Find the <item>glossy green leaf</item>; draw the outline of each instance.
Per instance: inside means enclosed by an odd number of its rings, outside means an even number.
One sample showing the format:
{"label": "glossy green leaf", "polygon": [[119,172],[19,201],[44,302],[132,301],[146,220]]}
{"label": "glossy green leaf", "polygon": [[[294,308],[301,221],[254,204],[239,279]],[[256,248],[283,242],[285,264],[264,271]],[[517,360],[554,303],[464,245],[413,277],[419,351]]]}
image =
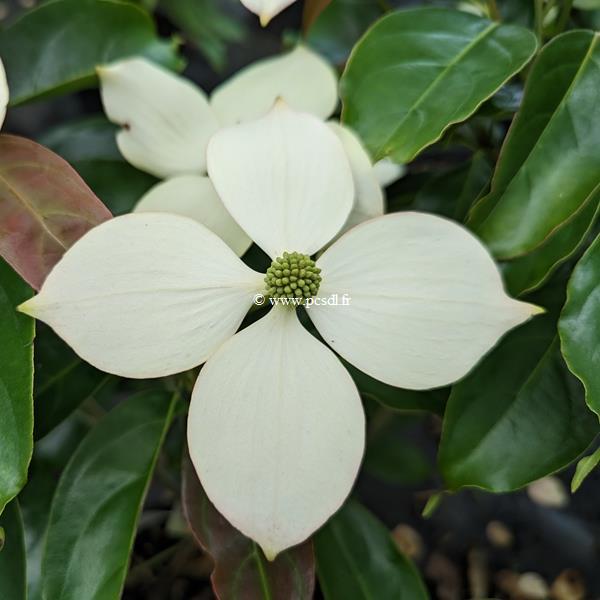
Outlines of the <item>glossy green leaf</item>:
{"label": "glossy green leaf", "polygon": [[534,21],[535,3],[521,0],[502,0],[497,2],[497,6],[500,13],[500,17],[503,22],[519,24],[534,29]]}
{"label": "glossy green leaf", "polygon": [[152,18],[143,9],[130,3],[113,0],[57,0],[43,4],[29,11],[0,34],[0,55],[4,61],[9,84],[11,105],[17,105],[30,100],[51,94],[64,93],[93,86],[96,82],[95,66],[129,56],[141,54],[172,67],[182,67],[172,42],[158,39]]}
{"label": "glossy green leaf", "polygon": [[185,38],[197,47],[215,70],[223,71],[227,64],[227,58],[228,48],[230,44],[241,42],[247,34],[247,29],[243,20],[246,15],[244,7],[240,5],[239,0],[162,0],[159,5],[170,21],[180,29]]}
{"label": "glossy green leaf", "polygon": [[116,143],[116,135],[120,129],[101,114],[60,124],[46,132],[38,139],[39,143],[56,153],[72,165],[80,161],[124,161]]}
{"label": "glossy green leaf", "polygon": [[572,494],[576,492],[587,477],[596,467],[600,461],[600,447],[594,453],[579,460],[579,461],[576,467],[576,471],[571,482],[571,488]]}
{"label": "glossy green leaf", "polygon": [[484,191],[488,185],[492,172],[489,162],[483,153],[476,153],[468,163],[448,171],[437,174],[417,193],[413,207],[415,210],[435,213],[459,221],[464,219],[470,206]]}
{"label": "glossy green leaf", "polygon": [[[306,43],[328,58],[335,64],[341,64],[346,60],[352,48],[366,30],[383,12],[378,2],[371,0],[331,0],[325,3],[320,0],[305,3],[305,20],[310,19],[310,23],[307,22]],[[318,12],[317,16],[313,18],[312,13]]]}
{"label": "glossy green leaf", "polygon": [[521,107],[505,141],[492,183],[492,192],[474,207],[469,224],[498,258],[507,259],[522,255],[539,247],[560,227],[576,217],[578,213],[597,192],[600,181],[600,156],[597,142],[600,137],[600,103],[598,93],[600,86],[600,36],[590,31],[572,31],[554,38],[540,53],[529,74]]}
{"label": "glossy green leaf", "polygon": [[123,161],[108,161],[86,160],[77,162],[73,165],[84,180],[115,216],[130,213],[143,195],[158,182],[156,178],[135,168]]}
{"label": "glossy green leaf", "polygon": [[234,528],[216,509],[208,498],[197,476],[191,461],[185,456],[183,470],[182,503],[185,516],[196,541],[213,557],[214,567],[211,577],[213,588],[219,600],[309,600],[313,599],[315,580],[315,565],[312,545],[310,541],[283,552],[272,562],[268,561],[257,544]]}
{"label": "glossy green leaf", "polygon": [[381,481],[398,484],[411,485],[421,484],[431,475],[433,468],[432,462],[423,448],[415,443],[413,432],[419,428],[428,417],[418,413],[403,413],[381,408],[369,421],[367,443],[363,466],[364,470]]}
{"label": "glossy green leaf", "polygon": [[154,177],[137,169],[126,162],[120,153],[116,144],[115,135],[118,128],[102,116],[94,116],[61,125],[49,131],[39,141],[58,154],[72,165],[87,184],[115,216],[130,213],[140,199],[159,180]]}
{"label": "glossy green leaf", "polygon": [[442,414],[444,409],[447,394],[442,390],[415,391],[394,387],[371,377],[344,360],[343,362],[352,377],[361,395],[372,398],[387,407],[402,410],[425,410]]}
{"label": "glossy green leaf", "polygon": [[18,503],[15,499],[8,505],[0,517],[0,536],[3,532],[4,539],[0,554],[0,597],[4,600],[27,600],[26,577],[26,560],[23,523]]}
{"label": "glossy green leaf", "polygon": [[360,504],[351,499],[314,537],[318,577],[325,600],[426,600],[428,595],[424,585],[412,563],[404,557],[394,542],[385,526]]}
{"label": "glossy green leaf", "polygon": [[176,400],[163,392],[146,392],[134,396],[120,404],[93,428],[80,445],[62,474],[52,505],[42,567],[42,596],[56,600],[90,599],[117,600],[121,595],[140,511],[166,431],[170,423]]}
{"label": "glossy green leaf", "polygon": [[85,400],[114,379],[110,376],[96,369],[81,359],[59,338],[46,326],[39,324],[35,343],[35,402],[34,437],[38,439],[44,436],[60,423]]}
{"label": "glossy green leaf", "polygon": [[111,218],[111,214],[68,163],[46,148],[28,139],[9,135],[0,135],[0,233],[0,254],[34,289],[39,289],[48,273],[70,246],[94,226]]}
{"label": "glossy green leaf", "polygon": [[42,600],[41,589],[41,566],[44,540],[53,496],[61,474],[73,453],[89,429],[87,422],[72,415],[43,439],[36,443],[28,475],[28,482],[19,495],[18,500],[22,513],[25,530],[25,540],[27,559],[27,582],[28,600]]}
{"label": "glossy green leaf", "polygon": [[589,406],[596,414],[600,416],[600,354],[598,350],[600,337],[600,236],[598,236],[576,266],[567,288],[567,300],[559,321],[559,331],[563,355],[570,369],[582,382],[586,391],[586,400]]}
{"label": "glossy green leaf", "polygon": [[342,120],[358,132],[375,158],[390,156],[400,163],[409,162],[424,148],[436,141],[451,124],[464,120],[526,64],[537,48],[535,38],[531,32],[518,26],[497,24],[465,12],[436,8],[397,11],[378,21],[355,46],[341,81],[341,94],[343,101]]}
{"label": "glossy green leaf", "polygon": [[556,268],[574,254],[585,240],[596,222],[600,211],[599,200],[600,194],[595,194],[568,224],[561,227],[540,246],[533,251],[525,255],[506,262],[501,265],[507,289],[511,295],[516,296],[531,292],[546,282]]}
{"label": "glossy green leaf", "polygon": [[513,490],[558,470],[573,461],[586,449],[600,429],[597,418],[586,408],[582,385],[567,369],[561,356],[555,330],[555,318],[546,314],[509,333],[469,376],[454,386],[448,402],[439,454],[439,463],[444,478],[450,490],[466,486],[477,486],[496,492]]}
{"label": "glossy green leaf", "polygon": [[4,261],[0,259],[0,428],[0,514],[8,502],[17,495],[26,482],[27,470],[31,458],[33,443],[33,354],[34,320],[16,311],[16,307],[32,296],[31,290],[22,280]]}

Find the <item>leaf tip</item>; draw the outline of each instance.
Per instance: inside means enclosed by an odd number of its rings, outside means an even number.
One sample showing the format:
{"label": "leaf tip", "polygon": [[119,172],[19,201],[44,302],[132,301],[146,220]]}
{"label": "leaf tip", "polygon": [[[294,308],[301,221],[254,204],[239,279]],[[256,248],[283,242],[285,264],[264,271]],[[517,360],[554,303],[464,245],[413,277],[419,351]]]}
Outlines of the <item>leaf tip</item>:
{"label": "leaf tip", "polygon": [[429,519],[436,511],[442,501],[444,494],[443,490],[434,494],[427,500],[426,504],[421,513],[424,519]]}
{"label": "leaf tip", "polygon": [[582,481],[576,474],[571,481],[570,490],[573,495],[579,488],[582,482]]}
{"label": "leaf tip", "polygon": [[35,318],[35,304],[34,300],[35,300],[37,296],[34,296],[16,307],[16,310],[31,317]]}

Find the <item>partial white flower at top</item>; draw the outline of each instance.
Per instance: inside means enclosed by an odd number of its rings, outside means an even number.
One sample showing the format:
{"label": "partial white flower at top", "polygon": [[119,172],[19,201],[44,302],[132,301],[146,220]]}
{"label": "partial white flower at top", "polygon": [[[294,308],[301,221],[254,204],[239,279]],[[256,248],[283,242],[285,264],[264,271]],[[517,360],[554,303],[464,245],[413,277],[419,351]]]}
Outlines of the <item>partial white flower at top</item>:
{"label": "partial white flower at top", "polygon": [[[209,98],[191,82],[141,58],[128,59],[98,69],[104,106],[110,120],[124,127],[116,136],[120,151],[131,164],[165,180],[150,190],[137,205],[135,212],[170,212],[194,218],[216,233],[240,256],[248,249],[252,241],[228,213],[206,174],[206,150],[209,139],[218,129],[264,116],[280,96],[294,109],[310,113],[324,120],[333,114],[338,103],[337,76],[333,68],[316,53],[302,45],[287,54],[257,62],[242,70],[216,89]],[[336,123],[330,123],[347,149],[355,181],[355,205],[346,227],[384,213],[384,195],[381,188],[402,174],[402,167],[389,162],[373,166],[370,158],[359,139],[351,130]]]}
{"label": "partial white flower at top", "polygon": [[2,126],[5,118],[7,106],[9,101],[9,90],[7,82],[6,75],[2,60],[0,58],[0,129]]}
{"label": "partial white flower at top", "polygon": [[268,558],[308,538],[341,506],[353,485],[364,451],[365,425],[358,389],[334,353],[301,326],[294,305],[275,304],[265,317],[235,334],[258,293],[275,300],[350,298],[349,305],[315,304],[305,310],[326,344],[359,369],[387,384],[418,390],[447,385],[464,376],[507,330],[521,323],[541,309],[506,296],[497,267],[483,245],[463,227],[436,216],[407,212],[379,216],[351,229],[330,245],[315,263],[311,257],[338,235],[353,207],[354,182],[345,149],[333,130],[313,115],[296,112],[280,102],[263,118],[219,131],[208,146],[208,173],[231,216],[273,260],[266,276],[249,269],[216,234],[191,219],[163,213],[139,213],[115,218],[93,229],[71,247],[49,275],[39,294],[21,306],[20,310],[48,323],[82,358],[104,371],[132,378],[160,377],[184,371],[205,362],[193,391],[188,422],[188,445],[197,473],[211,501],[234,526],[260,544]]}
{"label": "partial white flower at top", "polygon": [[267,25],[271,20],[271,19],[297,0],[241,0],[242,4],[252,12],[259,16],[260,22],[263,27]]}

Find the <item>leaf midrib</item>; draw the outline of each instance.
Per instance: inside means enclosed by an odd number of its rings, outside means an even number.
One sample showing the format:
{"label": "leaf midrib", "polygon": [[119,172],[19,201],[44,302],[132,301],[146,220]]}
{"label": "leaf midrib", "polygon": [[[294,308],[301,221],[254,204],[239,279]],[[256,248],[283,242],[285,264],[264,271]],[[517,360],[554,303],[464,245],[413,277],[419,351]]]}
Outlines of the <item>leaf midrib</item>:
{"label": "leaf midrib", "polygon": [[544,368],[547,358],[556,350],[557,336],[555,336],[549,343],[547,347],[541,355],[533,369],[518,387],[514,394],[511,394],[513,399],[502,412],[500,416],[490,428],[470,447],[468,452],[465,452],[465,458],[454,463],[454,470],[460,465],[467,465],[473,458],[475,454],[479,452],[486,441],[499,426],[504,423],[506,417],[514,408],[516,403],[524,388],[527,387],[541,369]]}
{"label": "leaf midrib", "polygon": [[18,192],[4,175],[0,171],[0,180],[20,203],[24,206],[27,211],[33,216],[34,220],[38,222],[42,230],[46,232],[48,236],[61,246],[65,250],[67,249],[67,245],[56,236],[49,228],[41,217],[37,213],[32,205],[27,201],[25,197]]}
{"label": "leaf midrib", "polygon": [[437,86],[458,63],[466,55],[485,38],[494,31],[500,27],[500,23],[492,23],[483,30],[466,46],[461,50],[429,84],[407,112],[391,133],[380,146],[375,154],[378,158],[385,155],[385,148],[397,135],[408,119],[423,103],[429,96]]}
{"label": "leaf midrib", "polygon": [[[583,72],[591,58],[595,46],[600,38],[600,34],[596,33],[593,37],[588,49],[578,69],[565,93],[560,101],[552,112],[545,125],[527,155],[525,159],[511,177],[500,193],[497,186],[494,190],[494,179],[492,179],[492,189],[486,198],[493,194],[499,193],[500,197],[488,214],[477,227],[480,232],[483,227],[497,210],[501,204],[500,199],[505,195],[517,176],[525,169],[535,151],[539,146],[541,141],[547,134],[548,129],[558,113],[564,106],[571,95],[576,84],[581,77]],[[561,225],[565,223],[564,220]]]}
{"label": "leaf midrib", "polygon": [[351,554],[346,547],[338,529],[338,525],[335,521],[331,521],[330,526],[333,537],[338,544],[342,555],[349,565],[351,570],[354,574],[359,588],[362,594],[366,600],[376,600],[371,595],[364,579],[362,578],[360,565],[357,565]]}

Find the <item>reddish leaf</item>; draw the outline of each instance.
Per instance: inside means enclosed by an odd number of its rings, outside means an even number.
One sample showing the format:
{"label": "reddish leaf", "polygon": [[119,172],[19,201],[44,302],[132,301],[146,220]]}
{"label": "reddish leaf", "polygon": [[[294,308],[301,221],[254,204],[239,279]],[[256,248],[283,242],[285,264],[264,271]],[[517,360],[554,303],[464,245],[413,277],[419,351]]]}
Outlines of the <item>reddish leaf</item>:
{"label": "reddish leaf", "polygon": [[211,503],[201,485],[190,459],[185,457],[183,467],[182,503],[185,516],[196,540],[213,558],[215,565],[211,578],[214,591],[219,600],[309,600],[313,598],[315,579],[315,567],[312,543],[310,541],[282,553],[272,562],[267,561],[258,545],[230,525]]}
{"label": "reddish leaf", "polygon": [[303,30],[305,34],[307,33],[314,22],[320,14],[331,2],[331,0],[306,0],[303,12]]}
{"label": "reddish leaf", "polygon": [[33,141],[10,135],[0,135],[0,254],[34,289],[39,289],[47,275],[68,248],[90,229],[112,217],[111,213],[94,194],[70,165],[54,153]]}

